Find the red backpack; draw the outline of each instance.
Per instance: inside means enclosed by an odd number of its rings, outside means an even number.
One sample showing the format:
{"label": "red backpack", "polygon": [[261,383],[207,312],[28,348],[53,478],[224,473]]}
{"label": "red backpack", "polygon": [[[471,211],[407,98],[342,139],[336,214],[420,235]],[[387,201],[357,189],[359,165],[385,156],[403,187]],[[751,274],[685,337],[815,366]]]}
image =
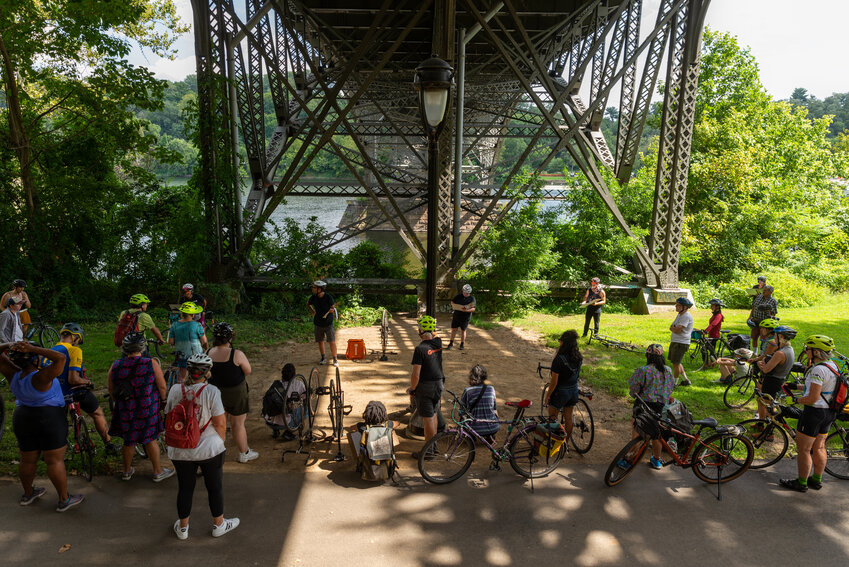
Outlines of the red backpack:
{"label": "red backpack", "polygon": [[171,447],[189,449],[196,448],[199,443],[201,435],[209,424],[211,419],[201,428],[199,422],[200,407],[196,401],[206,386],[206,383],[196,392],[189,392],[190,397],[187,396],[185,386],[181,384],[182,392],[182,400],[165,415],[165,444]]}
{"label": "red backpack", "polygon": [[122,313],[122,314],[114,333],[114,345],[120,347],[125,336],[131,332],[135,332],[138,331],[138,317],[139,311],[132,313],[128,309]]}

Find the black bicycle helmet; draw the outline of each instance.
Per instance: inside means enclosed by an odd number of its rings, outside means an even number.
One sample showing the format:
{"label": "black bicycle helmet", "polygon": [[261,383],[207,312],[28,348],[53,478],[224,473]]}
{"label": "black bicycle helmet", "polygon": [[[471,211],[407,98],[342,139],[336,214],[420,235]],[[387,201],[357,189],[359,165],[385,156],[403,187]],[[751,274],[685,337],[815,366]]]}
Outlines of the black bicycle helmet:
{"label": "black bicycle helmet", "polygon": [[216,339],[228,341],[234,336],[234,329],[232,325],[226,322],[219,322],[214,325],[213,330],[213,337]]}
{"label": "black bicycle helmet", "polygon": [[140,332],[130,332],[123,338],[121,347],[122,351],[133,353],[143,351],[146,347],[146,339],[144,334]]}
{"label": "black bicycle helmet", "polygon": [[716,298],[709,300],[709,305],[717,305],[721,307],[724,307],[725,305],[720,299]]}
{"label": "black bicycle helmet", "polygon": [[686,297],[680,297],[676,299],[676,303],[680,304],[683,306],[688,308],[693,306],[693,302],[691,301]]}
{"label": "black bicycle helmet", "polygon": [[774,332],[783,336],[788,340],[794,339],[797,335],[797,331],[790,327],[785,325],[780,325],[775,328]]}
{"label": "black bicycle helmet", "polygon": [[82,327],[78,323],[69,322],[64,325],[59,332],[60,336],[65,333],[78,336],[80,339],[78,344],[80,345],[84,344],[85,333]]}
{"label": "black bicycle helmet", "polygon": [[21,279],[15,279],[12,283],[13,288],[14,287],[21,287],[25,288],[27,284],[25,280]]}
{"label": "black bicycle helmet", "polygon": [[[14,365],[21,369],[25,368],[35,359],[37,359],[37,355],[31,352],[25,352],[11,349],[6,351],[7,356]],[[38,346],[37,344],[31,341],[27,342],[32,346]]]}

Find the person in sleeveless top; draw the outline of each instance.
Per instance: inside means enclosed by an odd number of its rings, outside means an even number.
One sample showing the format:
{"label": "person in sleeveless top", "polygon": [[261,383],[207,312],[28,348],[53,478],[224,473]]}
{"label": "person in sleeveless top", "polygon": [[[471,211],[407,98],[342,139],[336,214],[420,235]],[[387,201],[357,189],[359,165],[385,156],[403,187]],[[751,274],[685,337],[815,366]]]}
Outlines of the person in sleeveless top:
{"label": "person in sleeveless top", "polygon": [[[761,391],[774,397],[780,390],[790,373],[795,360],[795,353],[790,341],[796,337],[797,331],[787,326],[782,325],[775,328],[775,343],[778,348],[775,352],[756,363],[762,374],[761,382]],[[758,397],[758,417],[764,419],[767,415],[767,409]]]}
{"label": "person in sleeveless top", "polygon": [[251,366],[243,351],[232,348],[232,341],[235,333],[231,324],[219,321],[213,328],[213,346],[207,353],[212,360],[210,383],[214,384],[221,392],[222,401],[235,443],[239,451],[238,462],[245,463],[258,458],[259,453],[249,448],[245,424],[249,408],[247,376],[251,374]]}
{"label": "person in sleeveless top", "polygon": [[591,279],[591,286],[586,292],[582,304],[587,306],[585,317],[585,324],[582,337],[586,337],[589,329],[590,321],[594,320],[594,333],[597,334],[599,330],[600,316],[602,307],[606,302],[606,294],[600,285],[600,280],[597,276]]}
{"label": "person in sleeveless top", "polygon": [[573,425],[572,412],[579,398],[578,382],[583,359],[577,344],[577,331],[573,330],[564,331],[559,340],[559,347],[551,365],[551,377],[544,404],[548,406],[548,416],[555,419],[562,410],[563,414],[563,423],[567,433],[567,441],[571,437]]}

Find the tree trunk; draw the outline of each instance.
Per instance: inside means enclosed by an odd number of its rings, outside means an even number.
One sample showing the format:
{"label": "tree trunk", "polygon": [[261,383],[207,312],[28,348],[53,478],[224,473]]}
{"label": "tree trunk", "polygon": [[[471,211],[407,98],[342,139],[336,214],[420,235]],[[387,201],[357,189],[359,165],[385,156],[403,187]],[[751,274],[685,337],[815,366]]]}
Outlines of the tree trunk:
{"label": "tree trunk", "polygon": [[32,171],[32,151],[28,134],[23,118],[20,102],[18,85],[16,80],[14,68],[3,39],[0,33],[0,55],[3,59],[4,78],[6,86],[5,91],[8,104],[11,143],[19,161],[21,182],[26,199],[27,214],[30,218],[34,216],[36,205],[36,189]]}

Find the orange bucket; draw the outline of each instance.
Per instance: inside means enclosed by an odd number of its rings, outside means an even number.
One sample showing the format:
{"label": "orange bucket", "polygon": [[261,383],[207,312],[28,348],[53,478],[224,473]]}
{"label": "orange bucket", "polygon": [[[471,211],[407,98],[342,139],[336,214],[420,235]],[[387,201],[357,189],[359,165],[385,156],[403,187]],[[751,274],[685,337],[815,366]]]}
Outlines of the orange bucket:
{"label": "orange bucket", "polygon": [[349,339],[345,357],[350,360],[357,360],[365,358],[366,354],[366,347],[363,339]]}

